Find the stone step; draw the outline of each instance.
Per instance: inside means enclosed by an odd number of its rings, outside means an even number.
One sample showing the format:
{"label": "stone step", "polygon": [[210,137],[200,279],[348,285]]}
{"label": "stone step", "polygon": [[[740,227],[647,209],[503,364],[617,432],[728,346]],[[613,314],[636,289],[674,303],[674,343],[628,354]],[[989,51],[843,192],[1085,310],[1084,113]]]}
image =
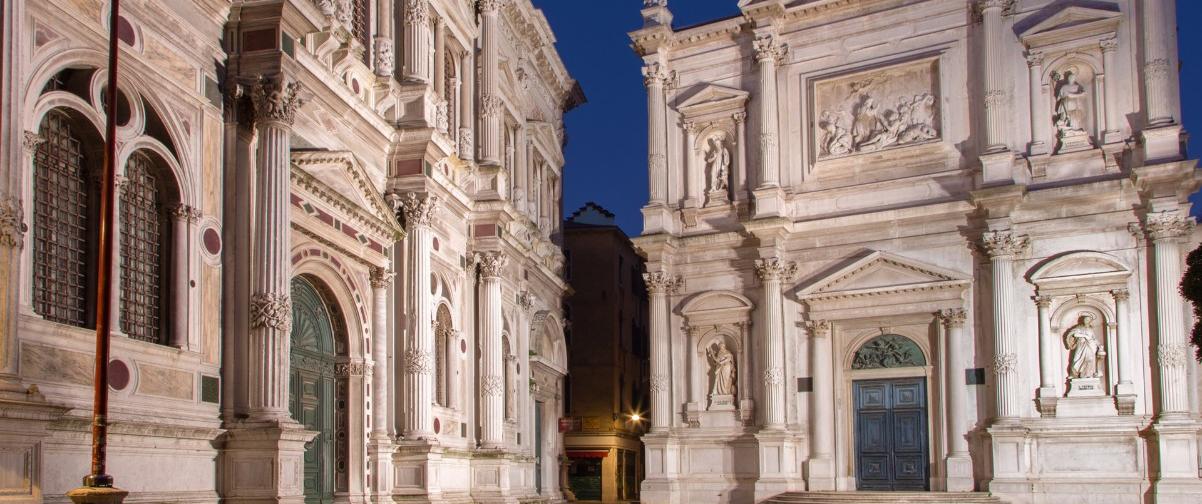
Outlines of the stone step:
{"label": "stone step", "polygon": [[1004,504],[1004,501],[987,493],[973,492],[891,492],[869,491],[856,491],[852,492],[792,492],[778,495],[766,501],[767,504],[832,504],[845,503],[870,504]]}

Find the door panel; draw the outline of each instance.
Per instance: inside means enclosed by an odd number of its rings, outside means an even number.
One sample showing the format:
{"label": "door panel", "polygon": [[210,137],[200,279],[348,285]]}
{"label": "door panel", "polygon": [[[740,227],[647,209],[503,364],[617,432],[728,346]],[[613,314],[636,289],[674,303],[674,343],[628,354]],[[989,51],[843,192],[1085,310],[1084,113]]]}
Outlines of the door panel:
{"label": "door panel", "polygon": [[855,409],[857,488],[863,490],[929,490],[929,467],[925,378],[905,378],[889,380],[866,380],[853,382],[853,389]]}

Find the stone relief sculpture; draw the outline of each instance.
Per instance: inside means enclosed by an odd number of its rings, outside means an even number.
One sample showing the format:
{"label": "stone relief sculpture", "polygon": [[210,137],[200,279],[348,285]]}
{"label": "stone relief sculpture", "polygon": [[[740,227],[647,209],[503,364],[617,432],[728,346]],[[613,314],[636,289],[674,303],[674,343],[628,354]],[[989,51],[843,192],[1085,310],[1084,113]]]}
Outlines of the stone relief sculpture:
{"label": "stone relief sculpture", "polygon": [[818,158],[825,158],[878,151],[887,148],[920,143],[939,138],[937,86],[937,63],[930,59],[876,71],[822,81],[815,85],[815,110],[820,111],[816,121]]}
{"label": "stone relief sculpture", "polygon": [[707,171],[709,175],[709,192],[723,192],[727,191],[729,182],[729,170],[731,162],[731,155],[729,150],[725,145],[722,136],[714,136],[709,139],[705,156]]}
{"label": "stone relief sculpture", "polygon": [[1105,355],[1105,351],[1101,349],[1092,327],[1095,317],[1092,313],[1084,312],[1079,315],[1078,323],[1073,326],[1065,333],[1064,340],[1066,348],[1070,350],[1069,369],[1069,378],[1074,379],[1095,379],[1101,376],[1099,363]]}

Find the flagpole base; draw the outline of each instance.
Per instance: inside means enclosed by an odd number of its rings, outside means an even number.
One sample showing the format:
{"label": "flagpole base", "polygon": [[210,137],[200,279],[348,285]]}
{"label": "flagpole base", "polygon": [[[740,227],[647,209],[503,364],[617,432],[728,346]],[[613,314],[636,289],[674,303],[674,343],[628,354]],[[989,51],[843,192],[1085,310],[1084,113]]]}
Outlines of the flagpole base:
{"label": "flagpole base", "polygon": [[75,504],[122,504],[129,492],[117,488],[109,487],[81,487],[70,491],[65,495]]}

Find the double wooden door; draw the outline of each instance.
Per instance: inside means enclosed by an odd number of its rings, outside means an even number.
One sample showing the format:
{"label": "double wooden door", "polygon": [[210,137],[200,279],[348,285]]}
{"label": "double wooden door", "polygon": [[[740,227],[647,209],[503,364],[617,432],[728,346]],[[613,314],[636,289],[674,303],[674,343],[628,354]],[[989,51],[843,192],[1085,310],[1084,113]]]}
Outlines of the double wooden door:
{"label": "double wooden door", "polygon": [[925,378],[900,378],[879,380],[860,380],[853,382],[855,417],[856,463],[857,490],[910,490],[929,490],[929,454],[926,388]]}

